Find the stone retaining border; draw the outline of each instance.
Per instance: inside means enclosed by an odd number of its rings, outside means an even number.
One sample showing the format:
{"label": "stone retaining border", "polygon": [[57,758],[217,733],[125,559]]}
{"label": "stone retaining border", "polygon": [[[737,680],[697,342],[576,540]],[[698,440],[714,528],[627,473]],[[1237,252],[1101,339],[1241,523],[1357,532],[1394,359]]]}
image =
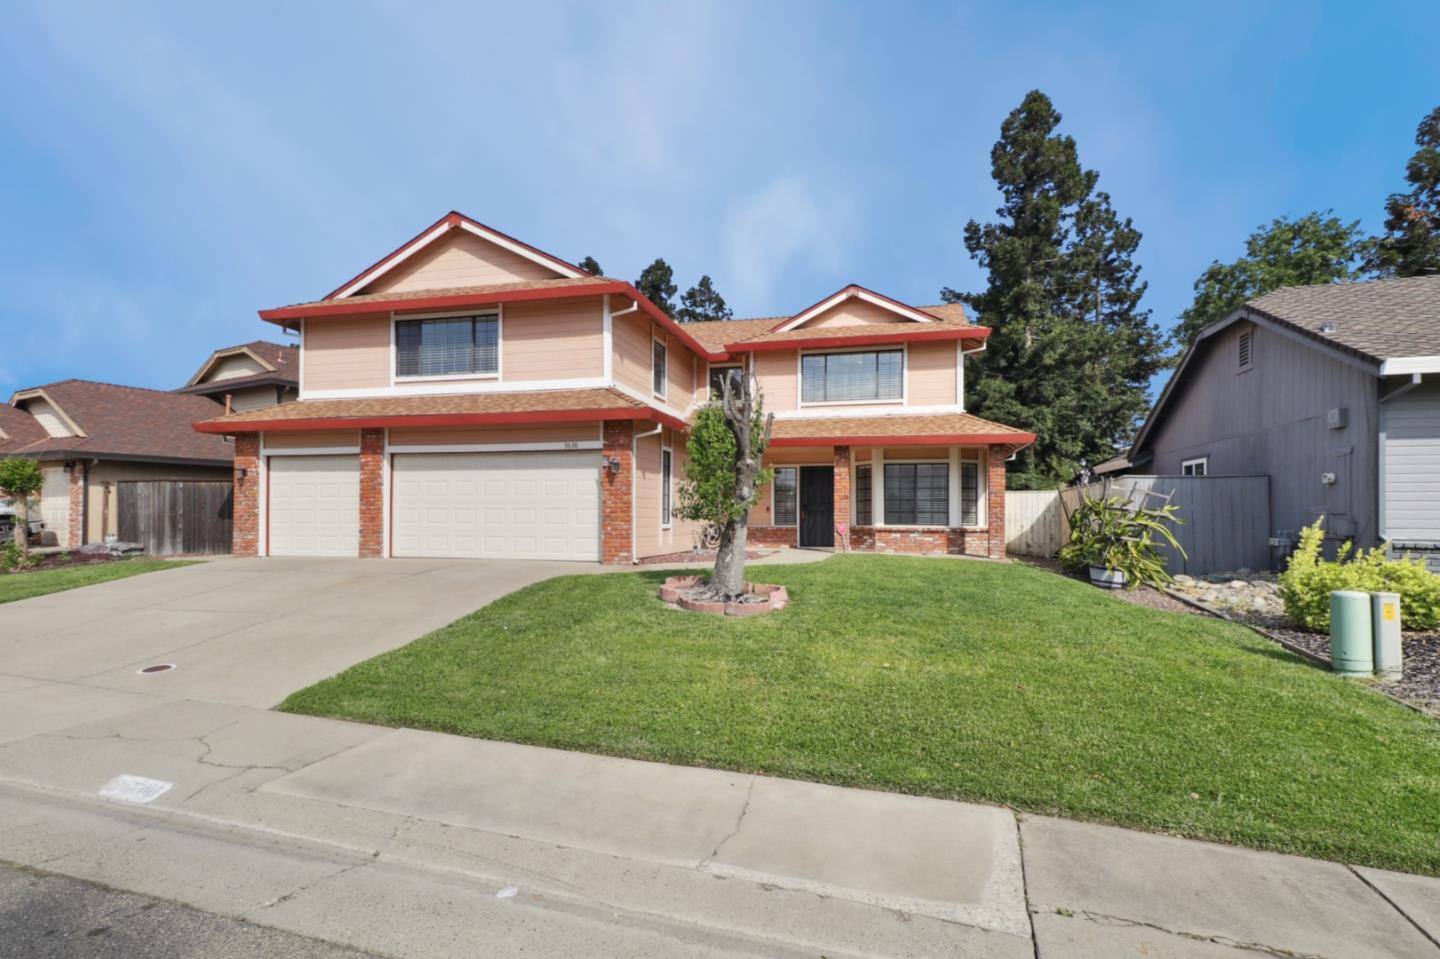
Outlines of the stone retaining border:
{"label": "stone retaining border", "polygon": [[699,575],[669,576],[659,590],[659,598],[664,602],[689,611],[740,617],[760,615],[786,608],[789,604],[787,591],[782,585],[746,583],[745,588],[748,594],[765,597],[764,601],[745,603],[694,600],[683,596],[684,592],[702,585],[706,578]]}

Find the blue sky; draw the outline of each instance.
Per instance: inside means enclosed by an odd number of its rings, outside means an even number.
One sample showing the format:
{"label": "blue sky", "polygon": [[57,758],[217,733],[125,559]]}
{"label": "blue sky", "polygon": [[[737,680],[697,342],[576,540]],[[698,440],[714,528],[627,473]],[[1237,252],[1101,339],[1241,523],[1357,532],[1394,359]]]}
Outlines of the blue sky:
{"label": "blue sky", "polygon": [[794,312],[851,280],[916,304],[935,302],[940,287],[977,288],[982,278],[963,248],[962,225],[997,206],[987,158],[1003,116],[1036,86],[1054,98],[1086,164],[1145,235],[1140,254],[1154,316],[1168,328],[1209,260],[1234,258],[1251,228],[1276,216],[1329,208],[1377,229],[1384,195],[1400,188],[1417,121],[1440,102],[1440,4],[983,4],[738,2],[650,4],[308,3],[255,1],[243,4],[33,2],[6,5],[0,61],[0,392],[74,375],[155,387],[180,386],[213,348],[276,334],[254,310],[318,297],[453,207],[570,260],[594,254],[609,274],[631,279],[657,254],[674,264],[682,289],[707,271],[740,316]]}

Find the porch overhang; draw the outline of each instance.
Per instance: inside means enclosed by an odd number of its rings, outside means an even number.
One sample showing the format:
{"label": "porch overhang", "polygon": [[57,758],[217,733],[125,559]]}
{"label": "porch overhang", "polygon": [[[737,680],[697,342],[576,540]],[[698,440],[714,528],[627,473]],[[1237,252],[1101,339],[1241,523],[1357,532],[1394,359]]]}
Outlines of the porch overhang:
{"label": "porch overhang", "polygon": [[863,417],[831,417],[808,419],[780,419],[775,422],[771,445],[777,447],[812,447],[835,446],[865,447],[890,446],[1005,446],[1018,449],[1035,442],[1035,434],[996,423],[962,412],[917,415],[900,414]]}

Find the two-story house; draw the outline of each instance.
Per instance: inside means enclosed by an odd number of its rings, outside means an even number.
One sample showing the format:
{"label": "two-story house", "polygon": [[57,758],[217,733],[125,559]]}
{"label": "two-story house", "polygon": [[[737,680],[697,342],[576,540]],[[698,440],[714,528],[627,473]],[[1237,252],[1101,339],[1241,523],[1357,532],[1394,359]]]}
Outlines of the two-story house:
{"label": "two-story house", "polygon": [[767,459],[776,475],[752,513],[751,536],[761,543],[834,548],[843,528],[852,548],[1004,556],[1004,461],[1034,435],[965,413],[964,356],[982,349],[989,330],[970,323],[958,306],[915,308],[853,285],[792,316],[679,325],[628,283],[596,275],[453,212],[320,300],[260,312],[261,318],[300,333],[299,401],[207,419],[196,429],[235,437],[235,550],[238,554],[569,559],[622,563],[691,547],[697,529],[672,514],[684,472],[687,424],[727,369],[753,372],[776,422]]}

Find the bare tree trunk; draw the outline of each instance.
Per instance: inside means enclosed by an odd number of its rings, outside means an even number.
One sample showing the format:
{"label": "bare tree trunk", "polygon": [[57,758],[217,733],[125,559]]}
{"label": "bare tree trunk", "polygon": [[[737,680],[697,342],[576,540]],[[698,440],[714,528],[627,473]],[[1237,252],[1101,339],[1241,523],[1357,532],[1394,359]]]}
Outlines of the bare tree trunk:
{"label": "bare tree trunk", "polygon": [[[735,441],[736,453],[734,498],[737,503],[751,502],[756,492],[756,479],[761,469],[761,452],[756,450],[753,433],[756,404],[756,389],[753,376],[740,377],[737,390],[729,377],[723,377],[721,404],[726,423]],[[744,592],[744,565],[748,539],[748,510],[730,519],[724,526],[710,585],[712,591],[727,598],[737,597]],[[773,425],[773,413],[766,415],[760,449],[768,445]]]}
{"label": "bare tree trunk", "polygon": [[15,541],[22,554],[28,554],[29,520],[29,505],[26,497],[20,496],[14,498],[16,526],[13,532]]}

